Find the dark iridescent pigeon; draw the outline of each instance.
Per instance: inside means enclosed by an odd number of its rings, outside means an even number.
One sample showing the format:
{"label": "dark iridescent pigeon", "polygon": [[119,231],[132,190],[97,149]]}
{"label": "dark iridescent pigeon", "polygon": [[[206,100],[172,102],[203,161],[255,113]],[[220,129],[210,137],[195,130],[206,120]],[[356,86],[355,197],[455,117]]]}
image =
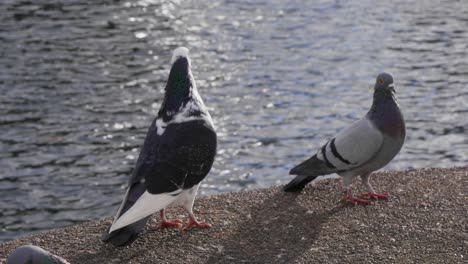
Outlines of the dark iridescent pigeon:
{"label": "dark iridescent pigeon", "polygon": [[151,214],[159,211],[161,218],[161,227],[182,227],[181,219],[167,220],[165,214],[165,208],[176,205],[182,205],[188,213],[189,219],[188,225],[184,229],[195,227],[207,228],[210,224],[198,222],[193,213],[192,209],[199,185],[211,169],[215,157],[217,145],[217,139],[212,120],[197,90],[195,82],[190,69],[190,61],[187,48],[179,47],[173,51],[172,66],[165,90],[165,98],[156,118],[151,124],[132,176],[129,181],[127,192],[110,228],[102,235],[102,240],[117,246],[123,246],[132,243],[143,228]]}
{"label": "dark iridescent pigeon", "polygon": [[39,247],[31,245],[26,245],[17,248],[9,255],[7,260],[7,264],[26,264],[24,263],[33,264],[69,264],[69,262],[58,256],[52,254]]}
{"label": "dark iridescent pigeon", "polygon": [[292,169],[289,174],[298,175],[283,188],[288,192],[296,192],[301,190],[310,182],[321,175],[336,173],[343,177],[343,183],[345,195],[344,200],[353,203],[369,204],[370,201],[353,197],[351,190],[351,183],[354,176],[360,175],[363,183],[369,192],[361,195],[363,197],[378,199],[387,199],[389,194],[377,194],[369,183],[370,173],[381,168],[390,162],[397,154],[403,146],[406,132],[404,119],[396,99],[392,76],[387,73],[382,73],[377,76],[375,85],[373,103],[366,116],[339,133],[319,149],[315,155]]}

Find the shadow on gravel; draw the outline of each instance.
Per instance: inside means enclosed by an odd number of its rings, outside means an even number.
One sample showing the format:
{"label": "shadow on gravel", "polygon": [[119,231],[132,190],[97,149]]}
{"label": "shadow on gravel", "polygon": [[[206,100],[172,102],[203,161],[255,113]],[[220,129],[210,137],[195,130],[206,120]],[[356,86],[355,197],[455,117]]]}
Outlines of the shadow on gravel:
{"label": "shadow on gravel", "polygon": [[339,205],[329,210],[321,209],[322,213],[313,212],[302,206],[296,201],[298,195],[278,192],[262,203],[249,208],[250,211],[246,212],[246,220],[237,224],[236,231],[221,241],[220,252],[210,256],[206,263],[290,263],[310,248],[320,232],[322,225],[327,222],[330,217],[343,207]]}
{"label": "shadow on gravel", "polygon": [[[155,261],[175,263],[229,263],[291,263],[312,248],[322,228],[334,214],[340,211],[345,205],[338,204],[333,207],[315,207],[313,204],[307,208],[297,202],[304,198],[306,203],[308,198],[300,195],[275,191],[267,196],[260,195],[258,200],[242,200],[245,204],[231,208],[232,214],[238,216],[237,220],[224,227],[219,223],[210,230],[193,230],[186,233],[170,231],[166,233],[157,233],[153,230],[144,232],[130,247],[118,248],[102,243],[93,248],[70,259],[71,263],[140,263],[142,259]],[[171,254],[175,250],[177,255],[166,259],[162,254]],[[96,239],[100,238],[100,233],[95,235]],[[314,211],[309,210],[314,207]]]}

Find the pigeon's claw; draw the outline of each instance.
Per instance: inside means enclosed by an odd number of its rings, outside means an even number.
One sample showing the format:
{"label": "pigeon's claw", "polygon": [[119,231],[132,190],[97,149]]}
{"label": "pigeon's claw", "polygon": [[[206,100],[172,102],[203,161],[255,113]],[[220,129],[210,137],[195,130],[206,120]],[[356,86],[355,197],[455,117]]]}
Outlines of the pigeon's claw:
{"label": "pigeon's claw", "polygon": [[372,192],[367,192],[369,193],[363,193],[359,195],[359,197],[373,199],[377,200],[382,199],[387,199],[389,198],[389,194],[384,193],[380,194]]}
{"label": "pigeon's claw", "polygon": [[353,205],[361,204],[363,205],[367,205],[371,204],[371,201],[362,199],[356,198],[351,195],[346,195],[343,199],[343,201],[347,203],[351,203]]}
{"label": "pigeon's claw", "polygon": [[351,197],[353,198],[345,198],[344,201],[348,203],[351,203],[353,205],[361,204],[362,205],[367,205],[371,204],[371,201],[357,198]]}
{"label": "pigeon's claw", "polygon": [[162,220],[160,224],[160,227],[161,229],[169,227],[175,227],[180,228],[182,227],[182,223],[183,221],[179,219],[175,219],[171,220]]}
{"label": "pigeon's claw", "polygon": [[188,230],[195,227],[200,228],[210,228],[211,226],[212,225],[204,222],[201,222],[197,221],[197,220],[193,214],[190,214],[189,216],[189,220],[187,226],[184,227],[183,230]]}
{"label": "pigeon's claw", "polygon": [[200,228],[210,228],[211,226],[212,225],[204,222],[199,222],[189,221],[189,223],[182,229],[185,230],[183,231],[188,230],[195,227]]}
{"label": "pigeon's claw", "polygon": [[372,202],[366,199],[360,199],[353,196],[350,186],[346,186],[344,192],[343,202],[352,204],[353,205],[360,204],[364,205],[368,205]]}

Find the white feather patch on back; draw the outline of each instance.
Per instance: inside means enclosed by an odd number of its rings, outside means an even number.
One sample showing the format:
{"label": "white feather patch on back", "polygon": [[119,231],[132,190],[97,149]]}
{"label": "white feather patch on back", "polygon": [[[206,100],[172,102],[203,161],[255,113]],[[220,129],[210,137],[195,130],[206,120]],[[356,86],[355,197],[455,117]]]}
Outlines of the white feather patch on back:
{"label": "white feather patch on back", "polygon": [[162,209],[167,207],[178,199],[181,190],[180,189],[173,192],[153,195],[146,191],[142,194],[131,208],[130,208],[122,215],[114,221],[109,231],[110,232],[121,228],[131,224],[148,216]]}
{"label": "white feather patch on back", "polygon": [[338,133],[335,138],[335,144],[336,150],[341,157],[352,164],[346,164],[334,154],[331,148],[331,141],[327,144],[326,151],[326,156],[330,163],[332,163],[338,170],[344,170],[360,166],[370,160],[380,149],[383,143],[383,136],[378,129],[376,129],[370,120],[366,118],[362,118],[362,119],[354,123],[346,129]]}

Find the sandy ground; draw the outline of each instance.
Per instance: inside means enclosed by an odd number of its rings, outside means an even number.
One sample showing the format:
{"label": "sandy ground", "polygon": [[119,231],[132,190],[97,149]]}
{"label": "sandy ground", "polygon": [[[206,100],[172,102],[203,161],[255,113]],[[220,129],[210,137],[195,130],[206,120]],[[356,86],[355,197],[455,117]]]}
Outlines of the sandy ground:
{"label": "sandy ground", "polygon": [[[277,187],[246,192],[225,194],[201,198],[196,201],[195,210],[199,217],[214,225],[211,229],[180,231],[176,229],[157,229],[158,220],[157,213],[139,237],[130,247],[115,248],[100,241],[101,232],[110,224],[110,219],[89,222],[23,238],[0,245],[0,263],[5,262],[6,256],[15,248],[24,244],[35,244],[74,263],[468,263],[468,167],[447,169],[429,169],[375,173],[371,180],[376,190],[388,192],[393,196],[387,201],[379,201],[367,206],[357,206],[345,205],[341,202],[340,179],[329,179],[312,183],[300,194],[284,193]],[[168,216],[187,218],[180,209],[171,209]],[[356,192],[364,191],[356,178]]]}

